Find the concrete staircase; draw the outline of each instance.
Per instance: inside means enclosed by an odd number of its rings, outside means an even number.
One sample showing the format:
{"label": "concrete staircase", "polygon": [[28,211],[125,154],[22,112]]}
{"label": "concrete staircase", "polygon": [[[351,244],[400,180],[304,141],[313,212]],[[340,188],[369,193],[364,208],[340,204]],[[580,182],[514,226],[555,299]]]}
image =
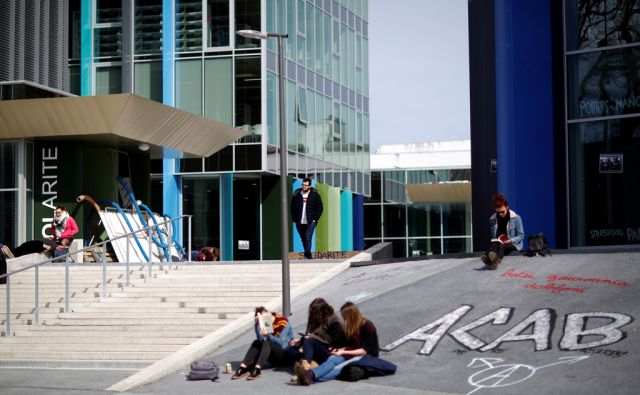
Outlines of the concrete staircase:
{"label": "concrete staircase", "polygon": [[[11,282],[11,333],[6,335],[6,285],[0,286],[0,357],[0,366],[32,366],[71,367],[82,366],[139,368],[161,359],[200,338],[215,331],[258,306],[281,297],[281,267],[279,263],[235,263],[166,265],[161,269],[156,265],[150,279],[147,266],[130,267],[130,286],[125,288],[125,265],[113,264],[107,266],[107,297],[102,297],[102,268],[98,265],[71,265],[70,270],[70,312],[64,313],[64,267],[46,265],[40,268],[40,323],[35,325],[34,296],[34,269],[13,275]],[[334,263],[291,263],[290,268],[292,289],[332,268]]]}

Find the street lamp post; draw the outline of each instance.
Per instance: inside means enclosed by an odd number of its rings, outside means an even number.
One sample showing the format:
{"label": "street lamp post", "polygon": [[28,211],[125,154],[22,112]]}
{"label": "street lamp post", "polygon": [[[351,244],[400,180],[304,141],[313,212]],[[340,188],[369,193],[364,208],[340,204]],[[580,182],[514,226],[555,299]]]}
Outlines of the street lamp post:
{"label": "street lamp post", "polygon": [[288,317],[291,313],[290,308],[290,280],[289,259],[288,255],[289,251],[289,231],[287,179],[287,148],[285,110],[284,93],[284,69],[283,40],[288,37],[288,33],[275,33],[263,32],[252,30],[239,30],[236,33],[244,37],[265,40],[270,37],[276,37],[277,41],[279,96],[279,123],[280,145],[280,175],[281,189],[280,193],[281,203],[281,228],[282,242],[281,246],[282,254],[282,293],[283,297],[282,306],[283,315]]}

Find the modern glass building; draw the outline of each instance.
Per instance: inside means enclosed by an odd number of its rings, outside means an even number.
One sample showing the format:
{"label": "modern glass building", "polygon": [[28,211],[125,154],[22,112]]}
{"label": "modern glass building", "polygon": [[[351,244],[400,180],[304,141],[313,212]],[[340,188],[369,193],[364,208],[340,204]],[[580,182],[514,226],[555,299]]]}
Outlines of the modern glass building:
{"label": "modern glass building", "polygon": [[369,247],[381,242],[392,242],[394,257],[437,255],[472,252],[471,215],[471,164],[470,140],[461,140],[415,144],[380,146],[372,157],[372,195],[365,199],[365,245]]}
{"label": "modern glass building", "polygon": [[[369,147],[368,2],[364,0],[69,0],[64,2],[58,25],[63,32],[63,89],[75,95],[86,96],[130,93],[242,129],[246,136],[209,157],[196,157],[171,149],[149,150],[150,192],[142,191],[141,195],[150,197],[152,209],[170,215],[193,214],[193,247],[221,246],[223,260],[280,258],[279,205],[279,178],[278,69],[276,41],[248,39],[235,34],[236,30],[249,29],[289,34],[285,44],[285,90],[288,169],[292,185],[300,178],[310,176],[314,179],[325,201],[325,215],[317,229],[316,246],[317,251],[357,250],[363,247],[362,216],[364,195],[370,195]],[[19,9],[36,10],[36,2],[19,0]],[[294,250],[302,248],[294,239]]]}
{"label": "modern glass building", "polygon": [[632,245],[640,243],[640,208],[633,198],[640,188],[640,109],[638,75],[640,60],[640,3],[632,0],[565,0],[561,2],[529,0],[469,1],[471,78],[471,115],[473,160],[474,250],[481,251],[488,240],[487,217],[491,213],[490,198],[497,189],[506,193],[513,208],[522,216],[527,233],[544,232],[555,248],[613,245]]}

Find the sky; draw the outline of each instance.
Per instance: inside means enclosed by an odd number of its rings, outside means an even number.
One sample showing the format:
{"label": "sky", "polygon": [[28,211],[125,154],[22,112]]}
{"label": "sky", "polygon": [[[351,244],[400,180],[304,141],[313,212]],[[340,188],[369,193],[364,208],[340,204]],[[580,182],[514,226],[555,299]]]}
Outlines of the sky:
{"label": "sky", "polygon": [[468,54],[468,33],[467,0],[369,0],[370,139],[371,153],[375,152],[379,145],[417,143],[470,138]]}

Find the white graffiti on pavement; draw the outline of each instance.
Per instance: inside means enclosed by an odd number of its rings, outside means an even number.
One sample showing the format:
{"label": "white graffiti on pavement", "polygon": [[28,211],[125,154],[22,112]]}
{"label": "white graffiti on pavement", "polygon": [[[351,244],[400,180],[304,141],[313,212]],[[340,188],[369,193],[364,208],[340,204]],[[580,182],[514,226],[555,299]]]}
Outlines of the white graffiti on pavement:
{"label": "white graffiti on pavement", "polygon": [[471,375],[468,379],[468,383],[476,388],[467,394],[468,395],[483,388],[489,388],[504,387],[516,384],[528,379],[535,374],[537,370],[561,364],[573,364],[588,358],[590,356],[578,356],[574,357],[562,357],[556,362],[537,367],[523,364],[500,364],[505,359],[497,358],[475,358],[466,366],[475,368],[485,366],[487,367]]}

